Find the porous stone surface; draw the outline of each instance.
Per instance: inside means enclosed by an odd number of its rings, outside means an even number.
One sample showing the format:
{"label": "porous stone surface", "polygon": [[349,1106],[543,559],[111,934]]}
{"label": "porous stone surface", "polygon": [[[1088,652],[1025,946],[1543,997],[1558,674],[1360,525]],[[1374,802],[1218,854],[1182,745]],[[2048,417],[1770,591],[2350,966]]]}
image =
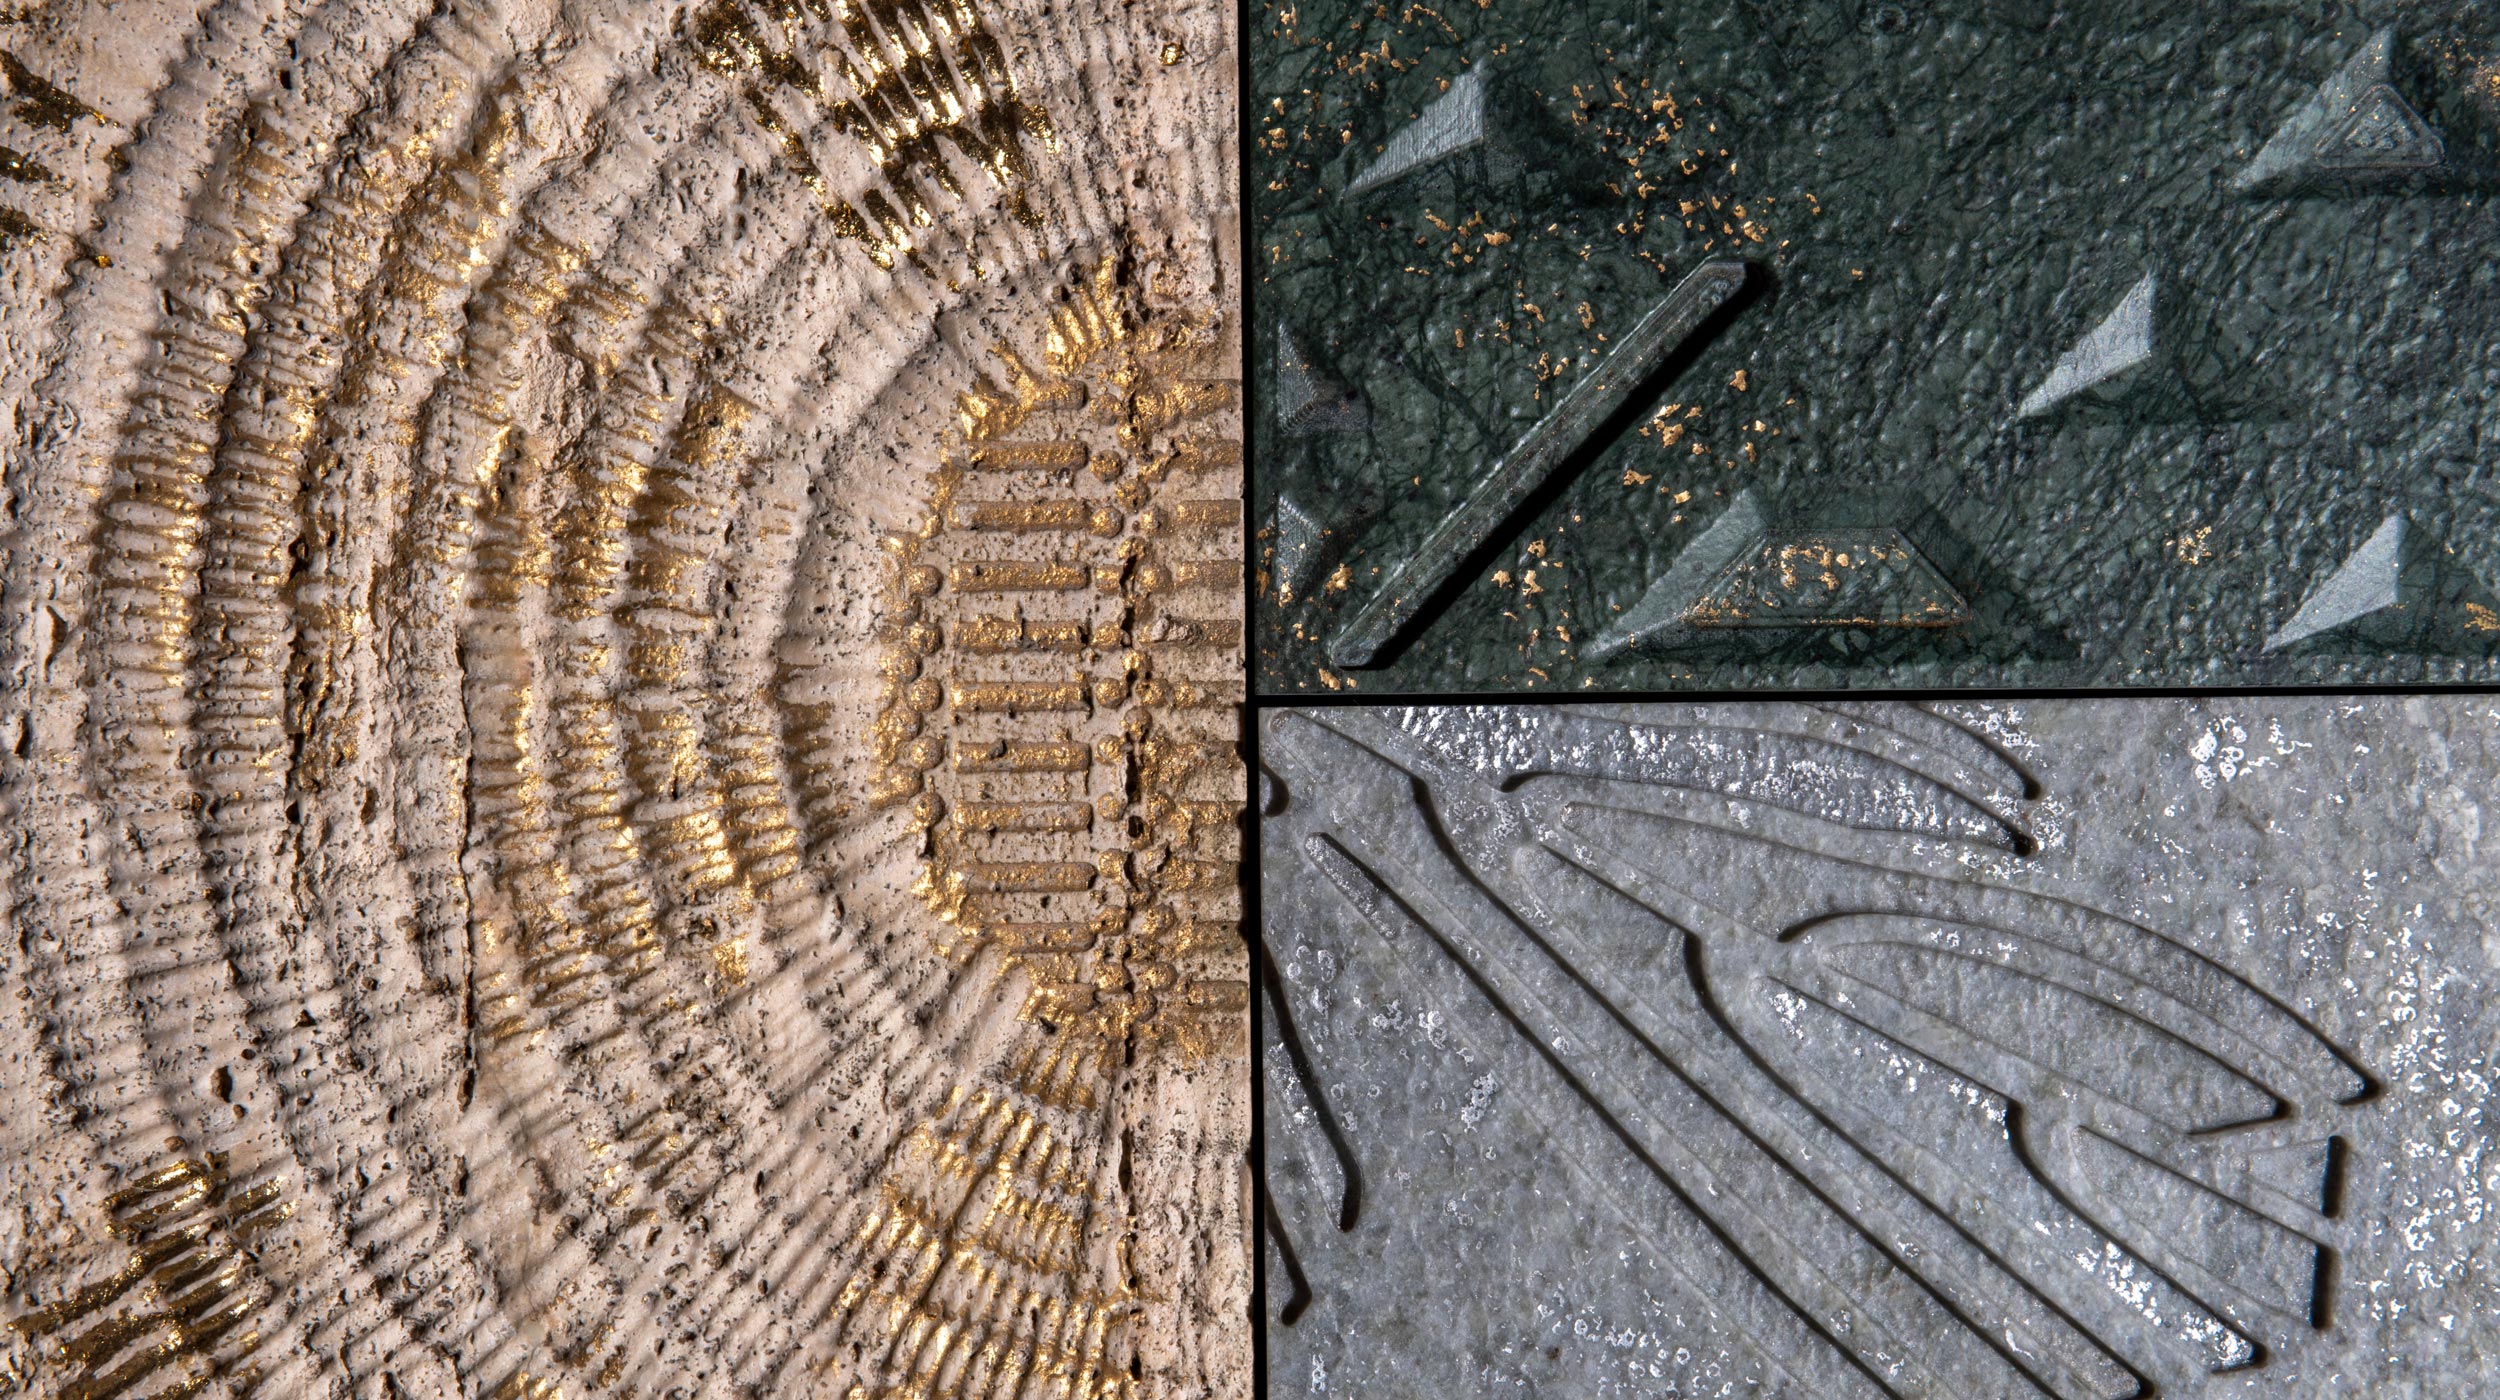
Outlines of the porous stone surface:
{"label": "porous stone surface", "polygon": [[1261,720],[1269,1373],[1274,1393],[1857,1397],[2436,1395],[2478,1385],[2500,1355],[2491,1056],[2500,1039],[2500,896],[2485,800],[2500,769],[2500,703],[2459,696],[1963,702],[1271,710]]}
{"label": "porous stone surface", "polygon": [[[1512,690],[2479,681],[2500,676],[2499,383],[2487,348],[2500,330],[2500,239],[2490,206],[2500,159],[2500,11],[2479,1],[1818,0],[1782,5],[1636,0],[1383,9],[1346,0],[1299,0],[1253,10],[1252,228],[1258,375],[1280,326],[1371,405],[1362,433],[1259,436],[1253,524],[1273,546],[1270,501],[1358,500],[1338,578],[1287,596],[1271,568],[1258,610],[1256,683],[1270,694]],[[1755,627],[1593,650],[1748,489],[1798,531],[1898,530],[1971,606],[1956,624]],[[1755,293],[1606,423],[1591,425],[1547,488],[1508,514],[1393,644],[1358,662],[1336,642],[1499,462],[1697,265],[1731,256],[1754,267]],[[2348,628],[2269,650],[2316,584],[2396,513],[2445,539],[2462,579],[2439,629]],[[1502,93],[1503,164],[1456,154],[1368,186],[1366,172],[1446,128],[1474,90]]]}
{"label": "porous stone surface", "polygon": [[0,1393],[41,1397],[1248,1396],[1247,981],[1239,921],[1240,345],[1232,10],[1183,0],[1138,10],[961,1],[116,3],[14,5],[0,20],[0,1168]]}

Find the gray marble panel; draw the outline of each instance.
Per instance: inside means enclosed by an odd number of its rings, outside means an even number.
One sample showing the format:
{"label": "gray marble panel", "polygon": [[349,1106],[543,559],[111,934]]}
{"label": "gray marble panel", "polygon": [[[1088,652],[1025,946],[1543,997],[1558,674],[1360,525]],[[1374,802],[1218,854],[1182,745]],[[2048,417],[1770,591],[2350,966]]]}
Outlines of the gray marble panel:
{"label": "gray marble panel", "polygon": [[2449,697],[2164,699],[1942,704],[1828,702],[1279,710],[1262,719],[1268,1359],[1276,1396],[2236,1397],[2472,1395],[2500,1351],[2490,1059],[2500,1039],[2500,887],[2482,802],[2500,768],[2500,699]]}

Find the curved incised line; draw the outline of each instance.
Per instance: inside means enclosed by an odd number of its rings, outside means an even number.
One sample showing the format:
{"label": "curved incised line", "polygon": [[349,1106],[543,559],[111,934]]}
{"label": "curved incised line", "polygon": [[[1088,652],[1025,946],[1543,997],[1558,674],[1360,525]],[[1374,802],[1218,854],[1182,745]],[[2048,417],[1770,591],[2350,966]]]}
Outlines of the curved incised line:
{"label": "curved incised line", "polygon": [[1271,1014],[1269,1025],[1285,1052],[1323,1135],[1335,1157],[1343,1186],[1335,1221],[1338,1231],[1350,1232],[1359,1224],[1363,1189],[1362,1169],[1293,1021],[1285,980],[1263,942],[1258,949],[1263,987]]}

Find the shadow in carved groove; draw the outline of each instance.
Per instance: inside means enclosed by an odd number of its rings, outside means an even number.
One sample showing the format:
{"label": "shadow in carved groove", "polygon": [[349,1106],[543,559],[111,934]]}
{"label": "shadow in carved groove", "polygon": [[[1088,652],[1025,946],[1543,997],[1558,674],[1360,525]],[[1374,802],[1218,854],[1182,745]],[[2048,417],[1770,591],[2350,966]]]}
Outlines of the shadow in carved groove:
{"label": "shadow in carved groove", "polygon": [[1341,1183],[1336,1221],[1339,1231],[1352,1231],[1359,1220],[1362,1192],[1361,1171],[1342,1126],[1318,1087],[1319,1080],[1292,1017],[1285,982],[1264,944],[1259,949],[1263,992],[1268,999],[1268,1032],[1282,1048],[1300,1084],[1309,1086],[1307,1102],[1317,1126],[1332,1150]]}
{"label": "shadow in carved groove", "polygon": [[1269,1240],[1275,1248],[1288,1285],[1287,1296],[1278,1313],[1279,1320],[1288,1327],[1298,1321],[1313,1299],[1313,1293],[1294,1246],[1263,1182],[1259,1188],[1260,1209],[1267,1226]]}
{"label": "shadow in carved groove", "polygon": [[[2343,1116],[2374,1095],[2371,1080],[2285,1006],[2187,947],[2119,917],[1979,879],[1909,869],[1940,844],[2016,861],[2038,849],[2019,811],[2039,785],[1985,740],[1913,707],[1744,705],[1291,712],[1270,717],[1263,755],[1311,835],[1271,856],[1317,873],[1400,960],[1436,951],[1532,1046],[1716,1242],[1716,1258],[1661,1237],[1603,1185],[1660,1258],[1727,1310],[1807,1393],[2126,1400],[2175,1377],[2254,1366],[2331,1320]],[[1345,1173],[1344,1229],[1352,1229],[1357,1163],[1297,1033],[1285,1056]],[[1783,1321],[1714,1282],[1732,1265],[1788,1313]],[[1280,1028],[1291,1031],[1291,989],[1270,964],[1266,978]],[[1279,1224],[1300,1315],[1310,1295]],[[1624,966],[1623,948],[1656,949],[1645,970]]]}

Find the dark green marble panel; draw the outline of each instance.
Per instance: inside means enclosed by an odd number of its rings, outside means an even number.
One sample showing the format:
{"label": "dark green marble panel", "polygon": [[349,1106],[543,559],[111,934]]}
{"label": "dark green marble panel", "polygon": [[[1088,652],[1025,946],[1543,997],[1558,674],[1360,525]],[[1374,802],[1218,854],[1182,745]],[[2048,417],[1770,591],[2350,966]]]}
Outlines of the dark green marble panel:
{"label": "dark green marble panel", "polygon": [[[1265,691],[2429,682],[2500,676],[2500,229],[2500,8],[2486,4],[1828,3],[1378,5],[1308,0],[1252,13],[1260,687]],[[1727,257],[1749,265],[1745,290],[1627,393],[1474,552],[1409,565],[1440,525],[1688,274]],[[1414,616],[1369,662],[1348,639],[1366,608]],[[1395,607],[1372,605],[1399,568],[1448,584]]]}

